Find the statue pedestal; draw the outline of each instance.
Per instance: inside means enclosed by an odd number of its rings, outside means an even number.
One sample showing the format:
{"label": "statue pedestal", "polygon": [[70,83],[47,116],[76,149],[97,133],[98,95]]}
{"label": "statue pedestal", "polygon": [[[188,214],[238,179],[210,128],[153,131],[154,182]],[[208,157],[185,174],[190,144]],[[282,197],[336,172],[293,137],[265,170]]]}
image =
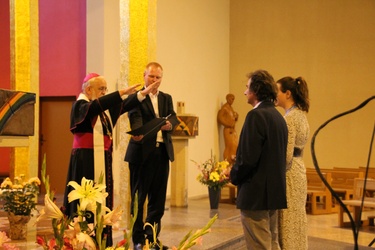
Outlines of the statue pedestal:
{"label": "statue pedestal", "polygon": [[175,161],[172,162],[171,173],[171,194],[170,205],[174,207],[187,207],[188,205],[187,199],[188,195],[188,176],[187,172],[188,160],[188,138],[178,137],[173,137],[173,141],[175,157]]}
{"label": "statue pedestal", "polygon": [[173,138],[173,142],[175,159],[172,163],[171,170],[171,192],[170,205],[173,207],[187,207],[188,205],[187,199],[188,197],[188,141],[198,135],[198,117],[191,115],[182,114],[184,115],[177,114],[177,118],[179,119],[180,123],[174,130],[172,138]]}

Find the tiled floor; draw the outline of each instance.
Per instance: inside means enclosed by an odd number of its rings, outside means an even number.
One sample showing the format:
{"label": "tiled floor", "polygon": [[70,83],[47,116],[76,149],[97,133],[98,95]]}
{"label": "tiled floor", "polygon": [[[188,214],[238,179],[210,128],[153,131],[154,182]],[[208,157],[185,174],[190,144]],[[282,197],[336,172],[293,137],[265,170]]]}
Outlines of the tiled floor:
{"label": "tiled floor", "polygon": [[[214,224],[211,232],[203,237],[203,245],[192,248],[197,250],[208,249],[245,249],[242,230],[239,217],[239,211],[234,207],[236,205],[220,203],[218,210],[210,210],[208,199],[204,198],[202,199],[189,199],[187,208],[169,207],[168,203],[162,222],[162,229],[160,237],[164,245],[171,246],[177,246],[182,238],[191,230],[194,232],[204,226],[213,215],[217,213],[219,218]],[[338,227],[338,214],[330,214],[328,215],[308,215],[309,231],[309,236],[353,244],[353,234],[351,230]],[[13,242],[21,249],[40,249],[35,243],[36,227],[32,220],[28,225],[29,228],[28,241]],[[359,245],[366,246],[375,238],[375,228],[367,228],[369,232],[360,232],[358,241]],[[9,226],[7,218],[4,216],[0,218],[0,231],[7,231]],[[50,224],[46,224],[42,226],[38,226],[38,232],[50,230]],[[115,242],[122,238],[122,231],[115,231]],[[308,248],[314,250],[320,248],[311,246]],[[371,211],[365,213],[375,213]]]}

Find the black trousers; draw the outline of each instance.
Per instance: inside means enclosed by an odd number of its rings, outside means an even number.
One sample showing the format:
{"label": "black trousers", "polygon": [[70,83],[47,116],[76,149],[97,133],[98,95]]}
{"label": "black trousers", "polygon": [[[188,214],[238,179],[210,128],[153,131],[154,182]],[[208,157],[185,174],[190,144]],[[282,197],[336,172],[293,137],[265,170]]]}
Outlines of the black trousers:
{"label": "black trousers", "polygon": [[[144,244],[145,240],[145,236],[151,242],[153,242],[153,229],[147,226],[144,230],[144,223],[147,222],[152,225],[157,224],[156,238],[159,235],[161,227],[161,219],[164,215],[169,169],[169,160],[166,149],[163,143],[160,143],[145,161],[143,165],[133,164],[129,163],[130,173],[130,180],[132,199],[132,214],[134,214],[133,210],[135,193],[138,192],[138,214],[133,230],[133,243],[137,244],[140,243]],[[144,204],[148,197],[147,214],[145,219],[143,218],[144,208]]]}

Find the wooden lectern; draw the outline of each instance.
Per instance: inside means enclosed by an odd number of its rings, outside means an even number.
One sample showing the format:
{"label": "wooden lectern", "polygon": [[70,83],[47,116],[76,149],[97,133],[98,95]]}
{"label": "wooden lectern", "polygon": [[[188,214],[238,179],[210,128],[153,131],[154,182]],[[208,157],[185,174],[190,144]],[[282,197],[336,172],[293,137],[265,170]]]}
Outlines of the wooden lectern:
{"label": "wooden lectern", "polygon": [[187,197],[188,198],[188,157],[188,141],[198,135],[198,117],[193,115],[183,113],[184,102],[177,102],[177,117],[181,123],[175,127],[172,135],[174,148],[175,159],[172,163],[171,172],[171,192],[170,205],[174,207],[188,207]]}

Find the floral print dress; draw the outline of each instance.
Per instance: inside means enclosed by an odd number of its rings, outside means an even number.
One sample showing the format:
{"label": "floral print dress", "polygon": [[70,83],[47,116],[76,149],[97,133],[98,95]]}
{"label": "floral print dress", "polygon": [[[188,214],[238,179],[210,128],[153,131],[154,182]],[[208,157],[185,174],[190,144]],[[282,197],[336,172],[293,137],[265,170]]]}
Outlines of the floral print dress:
{"label": "floral print dress", "polygon": [[307,186],[306,171],[302,156],[292,156],[295,148],[301,149],[303,150],[308,140],[310,130],[305,112],[295,107],[285,113],[284,117],[286,121],[288,129],[287,163],[286,179],[287,201],[287,209],[280,210],[279,225],[279,233],[281,249],[288,250],[303,250],[308,248],[307,237],[307,219],[305,207],[307,194]]}

